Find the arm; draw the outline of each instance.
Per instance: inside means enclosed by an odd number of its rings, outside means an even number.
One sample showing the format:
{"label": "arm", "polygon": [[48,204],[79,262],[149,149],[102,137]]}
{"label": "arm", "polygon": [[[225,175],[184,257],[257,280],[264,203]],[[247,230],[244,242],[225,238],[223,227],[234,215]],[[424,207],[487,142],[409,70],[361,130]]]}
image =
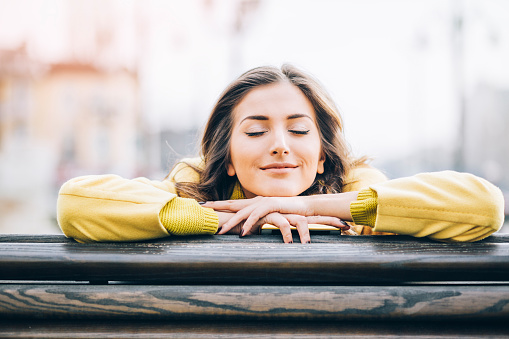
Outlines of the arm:
{"label": "arm", "polygon": [[292,242],[290,226],[296,226],[302,243],[310,242],[308,224],[313,223],[328,225],[347,230],[351,227],[342,221],[351,219],[348,205],[357,197],[357,192],[349,192],[347,193],[318,195],[310,196],[278,197],[264,197],[260,196],[250,199],[206,202],[205,206],[213,208],[217,211],[226,211],[235,213],[232,217],[224,223],[218,234],[225,234],[243,222],[240,232],[241,236],[253,233],[266,222],[280,228],[285,243]]}
{"label": "arm", "polygon": [[[304,216],[317,215],[337,217],[343,220],[352,220],[358,224],[370,226],[376,232],[386,232],[430,238],[442,241],[475,241],[486,237],[500,229],[504,221],[503,196],[499,189],[485,180],[470,174],[449,172],[428,173],[377,183],[358,191],[301,197],[259,197],[242,201],[210,202],[205,206],[220,209],[229,210],[237,213],[223,228],[222,232],[245,219],[244,229],[248,230],[264,215],[275,212],[296,214]],[[358,189],[364,185],[366,181],[358,180],[359,184],[351,189]]]}
{"label": "arm", "polygon": [[[482,239],[499,230],[504,220],[504,202],[502,194],[497,187],[485,180],[470,174],[450,171],[420,174],[410,177],[387,181],[381,173],[375,169],[367,167],[353,169],[349,185],[345,185],[345,190],[359,190],[358,196],[350,205],[351,219],[358,225],[365,225],[371,227],[372,231],[365,227],[361,234],[376,234],[393,233],[423,237],[427,237],[442,241],[474,241]],[[363,226],[352,226],[360,233],[357,229]]]}
{"label": "arm", "polygon": [[165,237],[171,234],[214,234],[217,229],[217,215],[213,210],[201,207],[195,200],[177,197],[171,181],[158,182],[142,178],[129,180],[113,175],[102,175],[100,176],[85,176],[72,179],[63,185],[59,193],[57,204],[57,219],[64,234],[81,242],[102,241],[135,241]]}
{"label": "arm", "polygon": [[[440,241],[463,242],[480,240],[499,230],[504,223],[504,200],[501,191],[488,181],[470,174],[445,171],[446,172],[424,173],[411,177],[392,180],[387,182],[371,185],[369,189],[361,191],[358,201],[352,204],[351,209],[355,220],[372,226],[374,231],[391,232],[419,237],[428,237]],[[371,207],[371,216],[363,211],[367,211],[366,206],[372,205],[375,200],[375,208]]]}
{"label": "arm", "polygon": [[[231,222],[227,222],[218,234],[224,234],[237,223],[250,217],[250,219],[247,223],[247,232],[249,233],[251,225],[254,225],[256,218],[263,217],[264,213],[268,213],[275,212],[287,214],[295,214],[307,217],[308,223],[324,224],[340,228],[345,230],[351,227],[342,223],[341,220],[353,221],[350,211],[350,204],[357,199],[357,195],[359,190],[372,184],[387,181],[387,177],[382,172],[367,165],[363,165],[355,168],[348,174],[343,189],[343,193],[338,194],[318,195],[303,197],[304,196],[285,198],[266,198],[260,197],[253,199],[231,201],[208,202],[205,206],[220,210],[235,212],[237,214]],[[355,232],[359,234],[364,234],[367,229],[372,234],[371,228],[360,225],[351,225]],[[264,208],[251,216],[251,212],[256,209],[255,203],[258,205],[264,205],[264,201],[267,201]],[[236,212],[245,209],[240,213]],[[282,228],[278,225],[274,225],[277,227]],[[312,218],[309,216],[317,216]]]}

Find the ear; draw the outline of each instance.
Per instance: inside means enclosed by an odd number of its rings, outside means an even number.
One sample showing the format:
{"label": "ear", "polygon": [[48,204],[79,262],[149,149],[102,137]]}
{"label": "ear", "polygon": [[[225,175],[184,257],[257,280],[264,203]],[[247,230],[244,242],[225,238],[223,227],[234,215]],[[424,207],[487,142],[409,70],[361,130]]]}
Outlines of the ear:
{"label": "ear", "polygon": [[234,168],[232,164],[230,162],[227,166],[227,173],[228,175],[233,177],[236,173]]}
{"label": "ear", "polygon": [[323,174],[324,172],[324,167],[325,157],[322,153],[322,155],[318,162],[317,167],[317,173],[319,174]]}

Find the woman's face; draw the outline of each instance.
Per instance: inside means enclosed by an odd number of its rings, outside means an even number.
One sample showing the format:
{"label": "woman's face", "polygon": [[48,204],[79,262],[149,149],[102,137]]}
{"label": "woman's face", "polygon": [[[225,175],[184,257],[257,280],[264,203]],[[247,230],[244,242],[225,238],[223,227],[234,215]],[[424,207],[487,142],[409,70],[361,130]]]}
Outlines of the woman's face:
{"label": "woman's face", "polygon": [[312,185],[317,173],[323,173],[324,167],[324,159],[321,149],[321,144],[313,106],[299,88],[288,82],[279,82],[274,84],[260,86],[253,89],[238,103],[233,112],[233,126],[230,149],[231,157],[231,162],[228,166],[228,175],[237,176],[247,198],[251,198],[255,196],[296,196],[303,192]]}

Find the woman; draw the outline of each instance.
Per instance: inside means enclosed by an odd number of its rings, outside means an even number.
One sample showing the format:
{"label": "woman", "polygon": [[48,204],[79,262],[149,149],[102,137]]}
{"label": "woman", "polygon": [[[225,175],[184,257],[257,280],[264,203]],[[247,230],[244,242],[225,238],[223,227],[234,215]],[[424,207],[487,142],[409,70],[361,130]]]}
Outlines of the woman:
{"label": "woman", "polygon": [[317,81],[294,67],[286,65],[280,69],[272,67],[256,68],[243,74],[224,91],[211,114],[202,139],[202,157],[184,160],[177,165],[164,181],[153,181],[143,178],[128,180],[114,175],[88,176],[72,179],[61,187],[58,202],[58,221],[65,235],[81,242],[100,241],[135,241],[176,235],[237,233],[241,236],[257,233],[264,223],[272,224],[280,229],[285,243],[292,243],[291,226],[297,227],[301,243],[310,243],[308,223],[333,225],[345,232],[361,234],[394,233],[430,238],[442,241],[474,241],[484,238],[500,229],[503,223],[503,198],[500,190],[485,180],[469,174],[450,172],[429,173],[388,181],[381,172],[367,165],[363,159],[355,159],[350,155],[343,136],[340,116],[333,102]]}

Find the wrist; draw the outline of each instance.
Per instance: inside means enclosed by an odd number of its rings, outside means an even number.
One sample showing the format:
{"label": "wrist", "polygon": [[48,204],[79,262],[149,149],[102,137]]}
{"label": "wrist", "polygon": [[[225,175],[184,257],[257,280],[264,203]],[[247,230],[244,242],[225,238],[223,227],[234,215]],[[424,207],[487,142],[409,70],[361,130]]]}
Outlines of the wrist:
{"label": "wrist", "polygon": [[354,191],[355,192],[349,192],[333,194],[325,194],[309,196],[307,198],[308,209],[311,211],[312,215],[327,216],[331,216],[339,218],[346,221],[353,221],[350,209],[350,205],[352,202],[357,200],[358,192]]}
{"label": "wrist", "polygon": [[230,212],[225,212],[215,211],[217,214],[219,222],[218,227],[221,228],[223,224],[224,224],[231,219],[231,217],[235,214]]}
{"label": "wrist", "polygon": [[[235,214],[236,213],[230,212],[224,212],[216,211],[219,221],[218,229],[216,233],[221,231],[223,225],[232,218]],[[238,225],[234,227],[229,231],[225,234],[239,234],[240,230],[240,225]]]}

